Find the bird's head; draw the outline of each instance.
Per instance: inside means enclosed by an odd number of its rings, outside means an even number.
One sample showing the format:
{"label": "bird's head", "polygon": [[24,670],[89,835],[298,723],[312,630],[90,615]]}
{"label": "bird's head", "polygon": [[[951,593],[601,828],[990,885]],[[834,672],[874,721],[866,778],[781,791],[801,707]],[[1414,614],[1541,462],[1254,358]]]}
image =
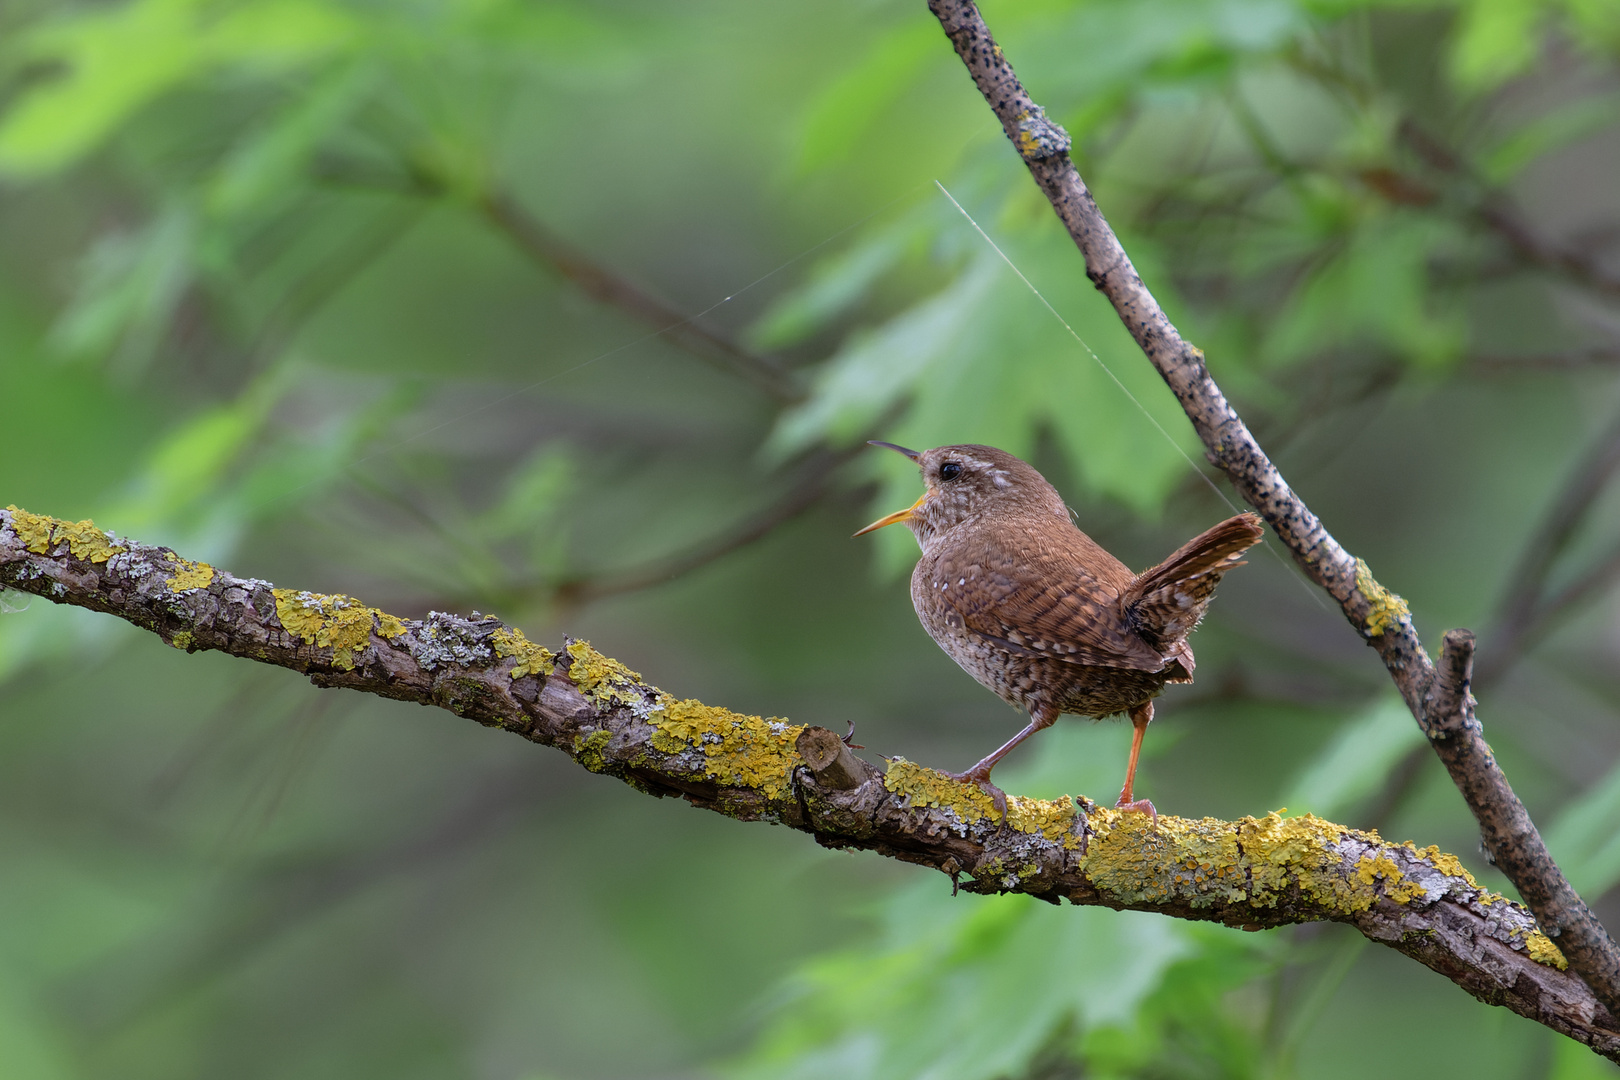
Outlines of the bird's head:
{"label": "bird's head", "polygon": [[975,444],[952,445],[919,452],[882,442],[872,442],[905,455],[917,463],[927,490],[911,507],[886,515],[853,535],[859,536],[894,523],[904,522],[916,536],[925,554],[933,543],[958,525],[985,517],[1055,516],[1068,522],[1068,509],[1058,492],[1031,466],[1003,450]]}

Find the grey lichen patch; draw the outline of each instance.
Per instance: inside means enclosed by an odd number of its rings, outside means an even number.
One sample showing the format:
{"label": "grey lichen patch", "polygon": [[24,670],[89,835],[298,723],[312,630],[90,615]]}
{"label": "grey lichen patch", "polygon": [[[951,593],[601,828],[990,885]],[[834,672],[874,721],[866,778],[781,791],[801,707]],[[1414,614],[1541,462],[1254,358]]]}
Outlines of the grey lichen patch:
{"label": "grey lichen patch", "polygon": [[1027,160],[1043,160],[1068,152],[1072,145],[1071,138],[1062,127],[1047,117],[1041,107],[1032,103],[1027,111],[1019,116],[1015,135],[1013,140],[1021,156]]}
{"label": "grey lichen patch", "polygon": [[417,629],[411,652],[422,665],[429,670],[450,665],[484,665],[494,659],[496,654],[491,640],[496,627],[486,629],[453,615],[435,611]]}
{"label": "grey lichen patch", "polygon": [[1475,898],[1474,909],[1484,917],[1486,932],[1493,938],[1525,954],[1538,963],[1561,970],[1567,970],[1568,962],[1556,945],[1539,927],[1531,913],[1498,894],[1480,890]]}

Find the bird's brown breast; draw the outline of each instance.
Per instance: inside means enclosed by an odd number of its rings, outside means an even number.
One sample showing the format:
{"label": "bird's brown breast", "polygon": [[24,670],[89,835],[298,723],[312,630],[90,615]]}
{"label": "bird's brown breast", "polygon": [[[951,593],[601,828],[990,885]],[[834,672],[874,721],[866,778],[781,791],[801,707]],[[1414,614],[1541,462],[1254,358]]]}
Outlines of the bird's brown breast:
{"label": "bird's brown breast", "polygon": [[965,671],[1005,700],[1027,710],[1040,703],[1083,715],[1102,716],[1123,711],[1156,695],[1168,679],[1183,674],[1181,666],[1138,634],[1122,601],[1136,575],[1068,521],[1050,517],[985,517],[958,526],[918,562],[911,581],[914,605],[925,630]]}

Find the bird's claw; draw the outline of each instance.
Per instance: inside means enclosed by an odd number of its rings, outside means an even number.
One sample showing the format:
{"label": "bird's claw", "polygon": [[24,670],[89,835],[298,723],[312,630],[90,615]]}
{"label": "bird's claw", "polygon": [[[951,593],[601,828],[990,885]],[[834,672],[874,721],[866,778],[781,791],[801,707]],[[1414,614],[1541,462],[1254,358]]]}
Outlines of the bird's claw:
{"label": "bird's claw", "polygon": [[1151,816],[1153,823],[1157,825],[1158,815],[1154,805],[1149,799],[1129,800],[1123,794],[1115,805],[1116,809],[1127,812],[1147,813]]}
{"label": "bird's claw", "polygon": [[855,727],[855,722],[851,719],[848,723],[848,730],[845,736],[841,737],[841,741],[850,749],[865,749],[864,745],[852,743]]}
{"label": "bird's claw", "polygon": [[1007,796],[1005,792],[990,781],[988,772],[981,774],[973,769],[963,773],[945,773],[950,779],[962,783],[974,783],[990,798],[999,815],[999,824],[1003,827],[1007,826],[1008,812]]}

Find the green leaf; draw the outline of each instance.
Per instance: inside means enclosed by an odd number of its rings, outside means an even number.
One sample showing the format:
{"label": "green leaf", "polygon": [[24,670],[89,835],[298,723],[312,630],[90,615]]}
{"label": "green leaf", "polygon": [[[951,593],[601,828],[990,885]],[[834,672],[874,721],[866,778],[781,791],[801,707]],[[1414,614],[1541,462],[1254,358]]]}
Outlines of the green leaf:
{"label": "green leaf", "polygon": [[1002,37],[1025,83],[1035,80],[1045,88],[1041,101],[1056,108],[1067,98],[1083,109],[1093,100],[1125,88],[1134,93],[1203,82],[1226,73],[1242,54],[1269,53],[1286,44],[1309,26],[1296,3],[1282,0],[1136,0],[1127,3],[1106,1],[1066,5],[1053,15],[1040,14],[1013,20]]}
{"label": "green leaf", "polygon": [[[1025,458],[1031,455],[1042,429],[1050,429],[1070,456],[1070,464],[1089,495],[1115,499],[1143,516],[1157,515],[1170,491],[1196,471],[1183,455],[1195,451],[1198,443],[1179,406],[1109,305],[1085,277],[1084,264],[1063,229],[1043,215],[995,231],[997,243],[1041,296],[991,251],[999,274],[960,333],[959,347],[919,379],[900,439],[924,447],[964,441],[995,445]],[[1143,243],[1141,268],[1150,281],[1165,282]],[[960,226],[973,244],[987,246],[965,222]]]}
{"label": "green leaf", "polygon": [[877,419],[956,352],[987,291],[1003,270],[993,256],[981,256],[945,289],[876,330],[860,333],[823,367],[818,376],[810,400],[784,414],[766,443],[766,454],[780,459],[822,440],[842,444],[868,431]]}
{"label": "green leaf", "polygon": [[882,231],[854,245],[848,250],[817,265],[806,283],[777,297],[748,333],[751,347],[763,350],[779,349],[796,344],[813,335],[860,303],[878,278],[891,269],[904,253],[918,229],[918,217],[912,216],[898,228]]}
{"label": "green leaf", "polygon": [[1537,58],[1543,40],[1544,4],[1531,0],[1474,0],[1465,5],[1456,30],[1450,58],[1451,76],[1461,88],[1476,93],[1488,91],[1527,71]]}
{"label": "green leaf", "polygon": [[1351,227],[1341,246],[1313,270],[1278,315],[1263,346],[1268,362],[1288,364],[1339,349],[1377,345],[1419,367],[1440,368],[1458,359],[1466,343],[1466,314],[1431,286],[1429,264],[1439,255],[1462,244],[1458,224],[1432,215],[1401,212],[1373,213]]}
{"label": "green leaf", "polygon": [[322,143],[358,107],[364,94],[376,85],[376,71],[355,64],[317,80],[307,93],[294,97],[286,107],[274,113],[268,122],[250,132],[224,157],[209,185],[205,196],[209,210],[218,217],[230,217],[283,198],[306,183],[309,164]]}
{"label": "green leaf", "polygon": [[72,1063],[72,1053],[64,1032],[50,1022],[44,1010],[37,1009],[28,999],[31,995],[14,988],[8,976],[0,976],[0,1047],[5,1055],[7,1080],[70,1080],[77,1072]]}
{"label": "green leaf", "polygon": [[51,332],[51,345],[71,356],[111,356],[111,367],[127,375],[145,368],[167,334],[174,311],[194,277],[197,258],[196,222],[190,206],[178,200],[169,204],[143,228],[131,233],[115,233],[101,238],[84,259],[75,295]]}
{"label": "green leaf", "polygon": [[261,0],[220,11],[206,0],[136,0],[110,9],[99,8],[46,25],[34,33],[26,47],[36,61],[62,64],[65,73],[24,93],[0,124],[0,171],[30,176],[62,168],[94,149],[129,116],[170,89],[223,64],[244,63],[260,73],[280,72],[356,39],[357,23],[334,6],[312,0]]}
{"label": "green leaf", "polygon": [[14,174],[35,174],[57,169],[89,151],[130,114],[193,71],[201,60],[201,44],[194,33],[196,9],[202,0],[141,0],[51,25],[34,34],[29,51],[38,59],[66,64],[67,73],[24,94],[0,123],[0,170]]}
{"label": "green leaf", "polygon": [[1620,1072],[1614,1064],[1598,1056],[1588,1047],[1572,1039],[1552,1037],[1551,1066],[1546,1075],[1549,1080],[1613,1080]]}
{"label": "green leaf", "polygon": [[1502,184],[1513,178],[1528,165],[1547,154],[1579,141],[1608,128],[1620,121],[1620,94],[1611,93],[1568,103],[1536,118],[1509,136],[1481,159],[1481,169],[1493,183]]}
{"label": "green leaf", "polygon": [[795,168],[802,172],[825,167],[845,159],[871,130],[875,129],[924,64],[940,57],[938,24],[930,20],[914,18],[888,32],[874,44],[863,60],[812,98],[801,122],[803,132]]}

